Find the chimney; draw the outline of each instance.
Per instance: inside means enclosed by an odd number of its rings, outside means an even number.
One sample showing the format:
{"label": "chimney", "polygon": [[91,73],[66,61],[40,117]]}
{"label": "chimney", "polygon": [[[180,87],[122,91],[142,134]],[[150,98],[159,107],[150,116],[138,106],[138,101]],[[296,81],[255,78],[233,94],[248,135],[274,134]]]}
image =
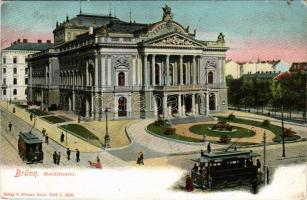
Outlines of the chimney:
{"label": "chimney", "polygon": [[27,39],[23,39],[23,43],[27,43],[29,41]]}
{"label": "chimney", "polygon": [[51,43],[51,40],[49,40],[45,41],[49,44]]}
{"label": "chimney", "polygon": [[42,40],[37,40],[37,43],[42,43]]}
{"label": "chimney", "polygon": [[19,40],[18,38],[17,43],[20,43],[20,39]]}

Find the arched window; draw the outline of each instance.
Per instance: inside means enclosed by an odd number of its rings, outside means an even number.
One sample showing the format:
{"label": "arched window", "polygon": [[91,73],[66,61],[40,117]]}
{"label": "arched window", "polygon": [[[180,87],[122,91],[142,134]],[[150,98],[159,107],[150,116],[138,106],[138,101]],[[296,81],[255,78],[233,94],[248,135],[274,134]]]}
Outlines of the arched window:
{"label": "arched window", "polygon": [[209,96],[209,110],[215,110],[216,108],[216,101],[215,94],[211,93]]}
{"label": "arched window", "polygon": [[13,95],[17,95],[17,89],[14,89],[13,91]]}
{"label": "arched window", "polygon": [[118,86],[125,86],[125,76],[124,72],[120,72],[118,75]]}
{"label": "arched window", "polygon": [[118,101],[118,115],[119,117],[126,116],[127,116],[127,99],[124,97],[120,97]]}
{"label": "arched window", "polygon": [[208,84],[212,84],[213,82],[213,72],[209,72],[208,75]]}

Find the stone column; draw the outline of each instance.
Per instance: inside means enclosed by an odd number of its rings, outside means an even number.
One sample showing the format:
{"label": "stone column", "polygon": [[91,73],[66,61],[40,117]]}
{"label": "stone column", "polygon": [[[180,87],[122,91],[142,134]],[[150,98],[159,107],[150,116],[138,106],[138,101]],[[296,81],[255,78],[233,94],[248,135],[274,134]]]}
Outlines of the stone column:
{"label": "stone column", "polygon": [[180,85],[183,85],[183,55],[180,55]]}
{"label": "stone column", "polygon": [[107,59],[107,78],[106,76],[107,80],[107,85],[110,86],[111,86],[111,75],[112,77],[111,72],[111,56],[108,56]]}
{"label": "stone column", "polygon": [[106,60],[104,55],[101,55],[100,59],[101,61],[101,85],[103,88],[106,84]]}
{"label": "stone column", "polygon": [[94,101],[94,92],[92,92],[91,95],[91,115],[92,119],[95,119],[95,116],[96,112],[95,114]]}
{"label": "stone column", "polygon": [[173,68],[173,85],[176,85],[178,83],[177,76],[178,72],[177,71],[177,63],[175,60]]}
{"label": "stone column", "polygon": [[85,85],[88,86],[89,84],[89,75],[88,64],[88,60],[86,63],[85,79]]}
{"label": "stone column", "polygon": [[72,110],[75,111],[76,109],[75,95],[75,91],[72,91]]}
{"label": "stone column", "polygon": [[209,111],[210,113],[209,108],[209,91],[207,91],[206,96],[206,115],[209,116]]}
{"label": "stone column", "polygon": [[163,97],[163,112],[164,118],[165,120],[168,116],[167,101],[167,94],[164,94]]}
{"label": "stone column", "polygon": [[137,68],[135,56],[133,54],[132,59],[132,85],[134,86],[138,84],[136,84],[137,80]]}
{"label": "stone column", "polygon": [[163,77],[164,77],[162,64],[160,65],[159,66],[159,79],[160,77],[159,81],[159,85],[163,85]]}
{"label": "stone column", "polygon": [[152,58],[152,86],[155,86],[155,56],[153,53]]}
{"label": "stone column", "polygon": [[85,99],[86,103],[86,117],[89,117],[89,102],[88,98]]}
{"label": "stone column", "polygon": [[193,70],[193,84],[196,84],[196,59],[194,54],[193,58],[193,62],[192,66]]}
{"label": "stone column", "polygon": [[166,71],[166,85],[169,85],[169,56],[171,55],[166,55],[166,67],[165,65],[166,69],[165,67]]}
{"label": "stone column", "polygon": [[182,114],[184,117],[186,112],[185,107],[185,95],[182,95],[182,103],[183,101],[182,106]]}
{"label": "stone column", "polygon": [[144,76],[143,86],[147,87],[149,85],[148,82],[149,82],[148,79],[149,81],[148,72],[147,66],[148,67],[147,59],[148,55],[146,53],[143,57],[143,61],[144,65],[143,69],[144,71],[143,78]]}
{"label": "stone column", "polygon": [[142,62],[141,57],[139,54],[137,61],[137,85],[140,85],[138,86],[142,85]]}
{"label": "stone column", "polygon": [[194,117],[195,113],[195,94],[192,94],[192,114]]}
{"label": "stone column", "polygon": [[181,98],[181,94],[178,94],[178,113],[180,118],[182,115],[182,106],[181,103],[182,105]]}

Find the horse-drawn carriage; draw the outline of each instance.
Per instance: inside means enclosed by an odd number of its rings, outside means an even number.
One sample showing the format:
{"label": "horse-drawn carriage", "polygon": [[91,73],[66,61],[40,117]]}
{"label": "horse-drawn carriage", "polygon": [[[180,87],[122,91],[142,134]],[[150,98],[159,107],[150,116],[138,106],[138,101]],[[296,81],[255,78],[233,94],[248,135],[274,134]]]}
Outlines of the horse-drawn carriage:
{"label": "horse-drawn carriage", "polygon": [[18,148],[19,154],[23,161],[27,162],[25,163],[30,163],[43,162],[43,156],[42,145],[43,141],[36,136],[30,133],[25,132],[25,133],[20,132],[19,137],[18,144]]}
{"label": "horse-drawn carriage", "polygon": [[206,189],[207,188],[229,187],[231,186],[245,184],[251,184],[256,181],[258,182],[257,177],[257,166],[253,164],[253,158],[261,155],[254,153],[251,151],[219,151],[221,152],[203,153],[202,156],[198,159],[192,161],[198,163],[197,169],[193,168],[191,174],[192,181],[194,186]]}

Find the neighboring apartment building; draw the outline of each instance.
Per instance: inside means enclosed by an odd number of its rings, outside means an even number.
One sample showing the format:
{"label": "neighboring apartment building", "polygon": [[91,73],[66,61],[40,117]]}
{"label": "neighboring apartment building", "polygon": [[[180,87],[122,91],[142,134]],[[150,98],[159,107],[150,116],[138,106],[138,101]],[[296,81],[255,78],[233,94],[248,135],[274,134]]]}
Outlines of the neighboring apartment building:
{"label": "neighboring apartment building", "polygon": [[161,116],[165,118],[184,118],[192,116],[207,116],[210,112],[227,111],[227,92],[224,68],[226,47],[223,33],[219,34],[216,41],[205,41],[196,39],[196,30],[192,33],[188,29],[172,19],[171,9],[166,5],[161,21],[148,24],[126,22],[111,16],[80,14],[70,20],[68,18],[61,24],[57,23],[54,32],[55,46],[51,49],[29,56],[30,75],[29,96],[30,101],[40,104],[47,108],[54,104],[59,105],[62,109],[72,111],[85,117],[99,119],[104,117],[103,108],[111,108],[112,118],[147,118]]}
{"label": "neighboring apartment building", "polygon": [[270,77],[274,75],[274,74],[278,74],[282,72],[288,71],[290,66],[284,61],[283,60],[263,61],[258,60],[257,62],[238,62],[231,60],[227,60],[225,67],[226,76],[231,75],[234,79],[239,78],[243,76],[244,75],[259,74],[263,74],[264,76],[268,76],[264,74],[271,74]]}
{"label": "neighboring apartment building", "polygon": [[49,39],[47,43],[43,43],[39,39],[37,43],[28,43],[27,39],[21,40],[19,39],[13,43],[8,48],[2,49],[1,54],[1,73],[0,71],[1,79],[1,98],[5,100],[18,101],[27,101],[27,91],[26,91],[29,80],[28,76],[29,72],[27,64],[26,59],[29,55],[50,48],[52,45]]}

